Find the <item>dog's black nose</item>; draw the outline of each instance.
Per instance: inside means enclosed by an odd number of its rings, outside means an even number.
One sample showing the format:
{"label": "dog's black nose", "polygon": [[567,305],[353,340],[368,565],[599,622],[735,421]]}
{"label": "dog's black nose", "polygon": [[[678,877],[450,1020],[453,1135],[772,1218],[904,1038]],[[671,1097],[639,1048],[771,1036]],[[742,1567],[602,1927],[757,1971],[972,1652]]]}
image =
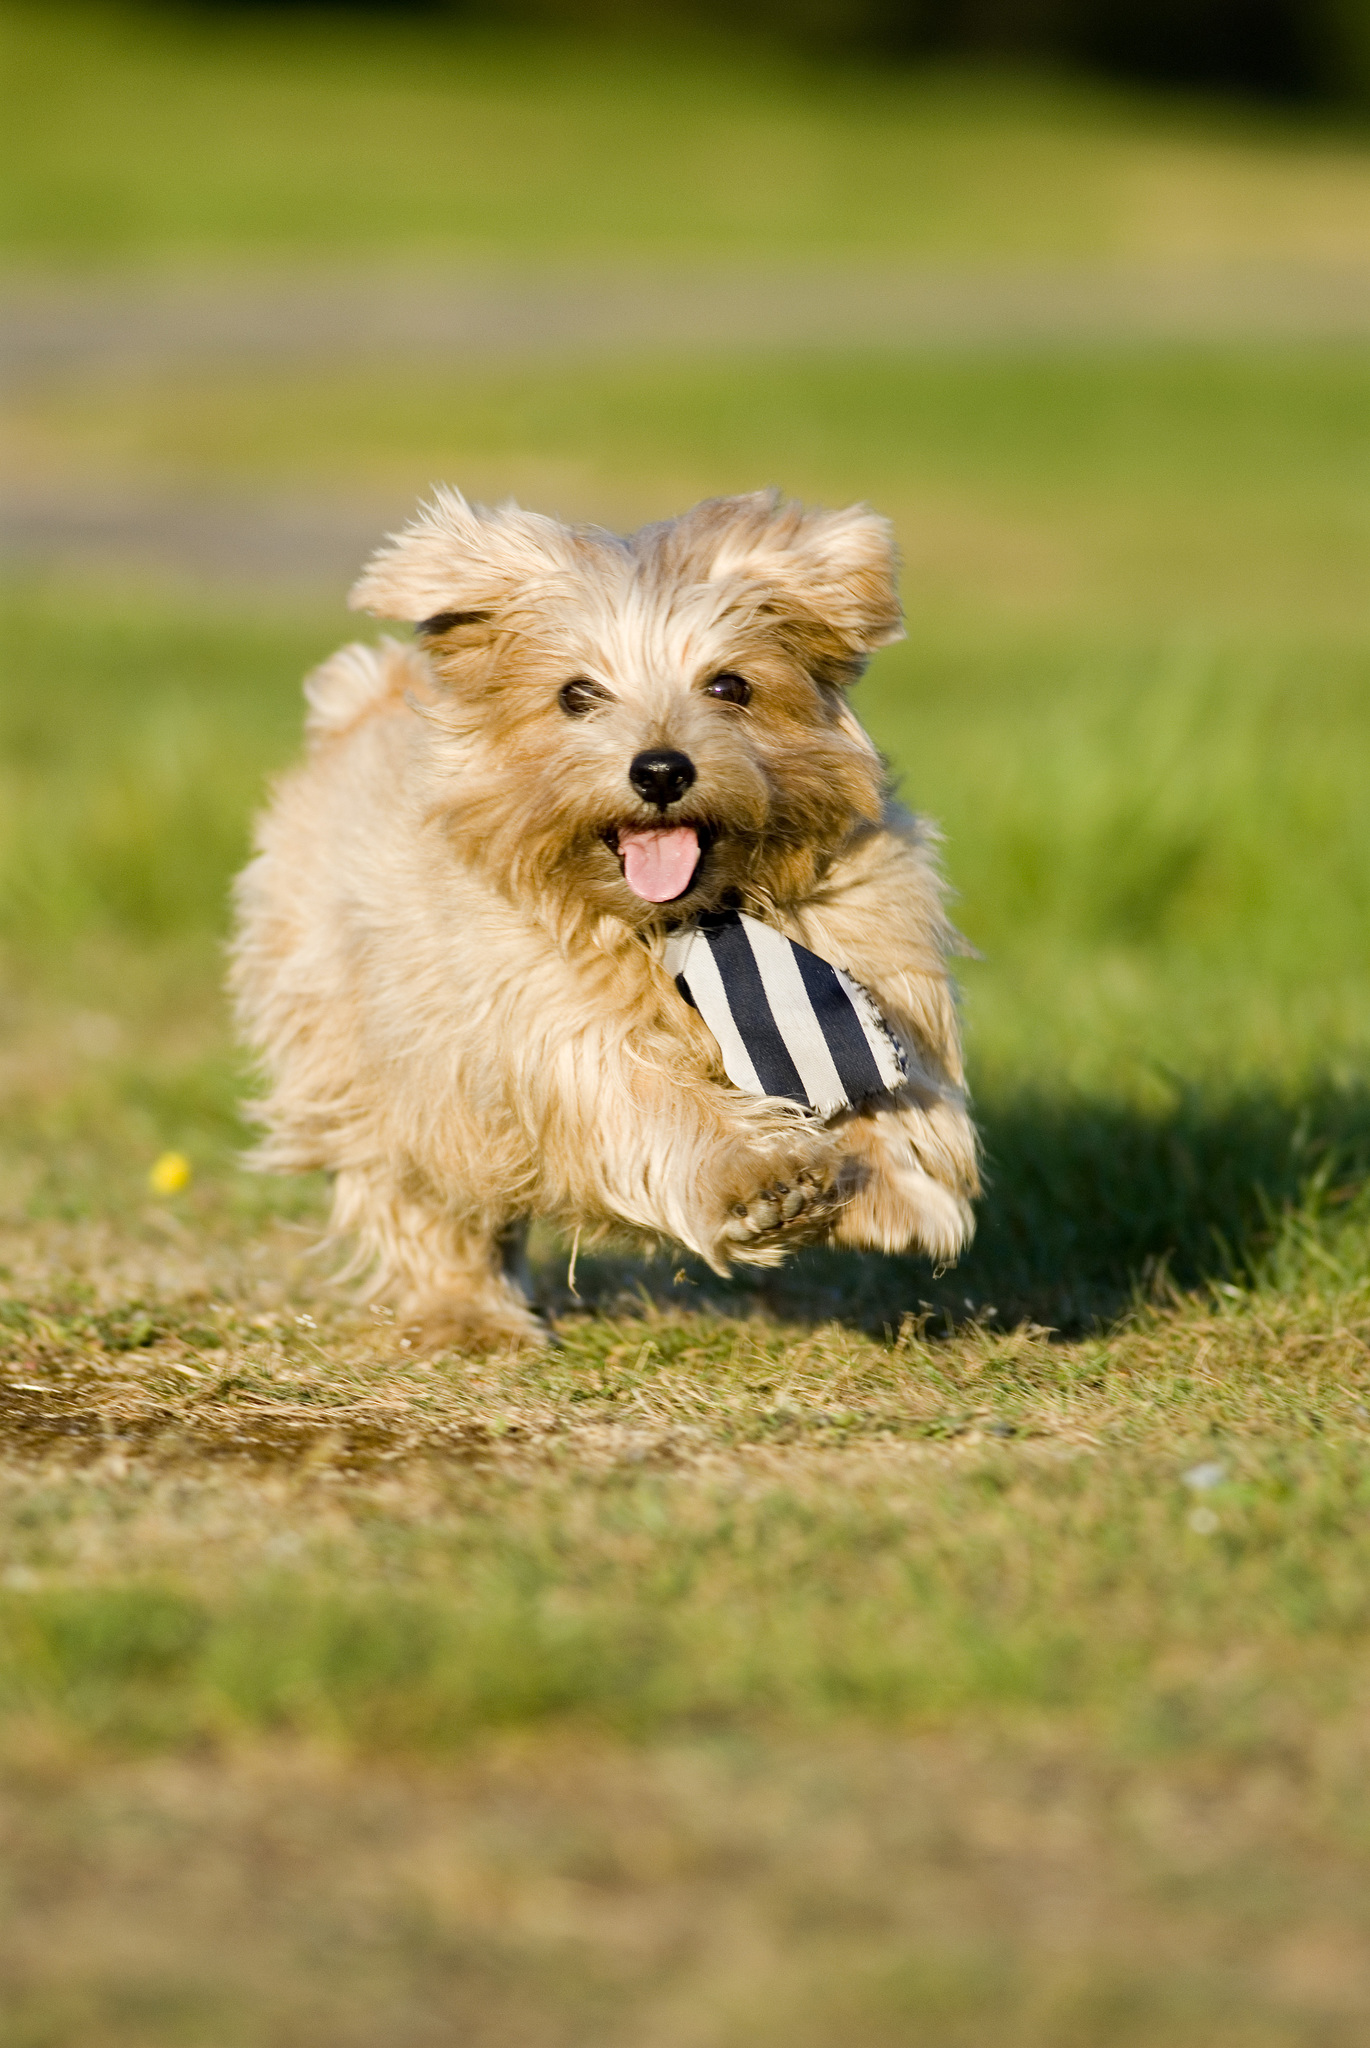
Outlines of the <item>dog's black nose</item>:
{"label": "dog's black nose", "polygon": [[657,749],[642,752],[633,759],[628,772],[630,783],[643,799],[663,809],[678,800],[696,782],[697,774],[693,762],[681,751],[670,749]]}

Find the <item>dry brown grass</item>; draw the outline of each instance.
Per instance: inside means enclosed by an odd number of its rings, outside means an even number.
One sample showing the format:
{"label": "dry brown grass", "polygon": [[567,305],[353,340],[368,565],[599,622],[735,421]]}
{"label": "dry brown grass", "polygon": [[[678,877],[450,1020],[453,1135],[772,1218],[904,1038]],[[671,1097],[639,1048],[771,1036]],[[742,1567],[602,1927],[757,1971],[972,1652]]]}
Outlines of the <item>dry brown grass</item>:
{"label": "dry brown grass", "polygon": [[359,1774],[317,1754],[285,1748],[238,1758],[127,1763],[96,1779],[57,1752],[12,1754],[0,1794],[9,1874],[0,1962],[18,2039],[120,2048],[155,2041],[352,2044],[648,2044],[660,2048],[847,2041],[1046,2044],[1354,2044],[1370,2019],[1370,1936],[1364,1847],[1330,1849],[1315,1813],[1328,1787],[1278,1764],[1233,1779],[1190,1767],[1123,1768],[1057,1736],[952,1736],[751,1746],[693,1740],[639,1752],[566,1738],[504,1739],[440,1774],[386,1767]]}

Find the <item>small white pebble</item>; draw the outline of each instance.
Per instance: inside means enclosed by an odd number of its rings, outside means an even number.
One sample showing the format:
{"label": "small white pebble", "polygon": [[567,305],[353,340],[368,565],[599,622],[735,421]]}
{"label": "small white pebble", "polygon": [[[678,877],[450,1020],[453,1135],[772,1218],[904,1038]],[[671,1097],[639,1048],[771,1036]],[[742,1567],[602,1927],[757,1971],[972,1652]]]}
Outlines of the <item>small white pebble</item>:
{"label": "small white pebble", "polygon": [[1227,1467],[1222,1461],[1204,1461],[1182,1473],[1182,1484],[1194,1491],[1201,1492],[1210,1490],[1221,1484],[1227,1475]]}
{"label": "small white pebble", "polygon": [[403,1337],[400,1341],[400,1348],[408,1350],[412,1348],[412,1340]]}

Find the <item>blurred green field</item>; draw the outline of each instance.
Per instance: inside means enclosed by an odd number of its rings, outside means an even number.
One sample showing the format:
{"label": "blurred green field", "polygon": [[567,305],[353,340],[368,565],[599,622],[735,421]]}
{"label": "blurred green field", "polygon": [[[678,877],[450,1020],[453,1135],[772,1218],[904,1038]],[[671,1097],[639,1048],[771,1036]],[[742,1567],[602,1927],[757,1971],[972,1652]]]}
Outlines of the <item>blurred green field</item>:
{"label": "blurred green field", "polygon": [[[550,1237],[537,1255],[564,1349],[537,1361],[420,1359],[391,1320],[339,1302],[310,1246],[325,1191],[241,1171],[243,1073],[219,998],[225,893],[266,778],[296,749],[302,672],[358,627],[336,592],[288,576],[257,587],[227,553],[214,579],[63,560],[5,580],[0,708],[0,1441],[1,2038],[29,2048],[414,2043],[976,2048],[1354,2048],[1370,2023],[1366,1458],[1370,1435],[1369,969],[1370,355],[1362,345],[1088,346],[797,350],[527,361],[52,363],[12,384],[1,416],[20,480],[166,501],[409,503],[435,479],[621,525],[771,480],[822,503],[867,497],[897,522],[910,637],[876,659],[857,701],[915,803],[941,821],[963,930],[965,1022],[990,1171],[977,1245],[958,1268],[810,1254],[782,1274],[722,1284],[688,1265],[582,1258],[575,1295]],[[433,37],[422,24],[12,7],[7,260],[51,280],[394,255],[1059,258],[1363,260],[1370,251],[1370,149],[1353,134],[1043,80],[813,73],[768,58]],[[191,1161],[184,1192],[154,1196],[148,1168],[168,1148]]]}
{"label": "blurred green field", "polygon": [[9,83],[0,186],[0,247],[21,264],[425,256],[533,257],[916,254],[957,262],[1041,257],[1364,258],[1370,250],[1370,171],[1359,136],[1296,114],[1242,111],[1052,77],[802,62],[761,43],[675,44],[492,35],[392,13],[75,4],[8,0],[0,14]]}

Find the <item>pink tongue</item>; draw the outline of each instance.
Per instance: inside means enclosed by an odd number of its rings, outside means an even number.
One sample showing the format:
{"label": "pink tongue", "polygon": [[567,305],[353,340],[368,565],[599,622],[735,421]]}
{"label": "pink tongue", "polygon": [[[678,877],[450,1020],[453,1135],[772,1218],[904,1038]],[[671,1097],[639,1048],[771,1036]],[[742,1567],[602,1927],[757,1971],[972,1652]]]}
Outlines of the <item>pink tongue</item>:
{"label": "pink tongue", "polygon": [[618,842],[629,887],[641,898],[651,902],[668,902],[682,895],[688,888],[700,856],[697,832],[692,826],[669,828],[619,831]]}

